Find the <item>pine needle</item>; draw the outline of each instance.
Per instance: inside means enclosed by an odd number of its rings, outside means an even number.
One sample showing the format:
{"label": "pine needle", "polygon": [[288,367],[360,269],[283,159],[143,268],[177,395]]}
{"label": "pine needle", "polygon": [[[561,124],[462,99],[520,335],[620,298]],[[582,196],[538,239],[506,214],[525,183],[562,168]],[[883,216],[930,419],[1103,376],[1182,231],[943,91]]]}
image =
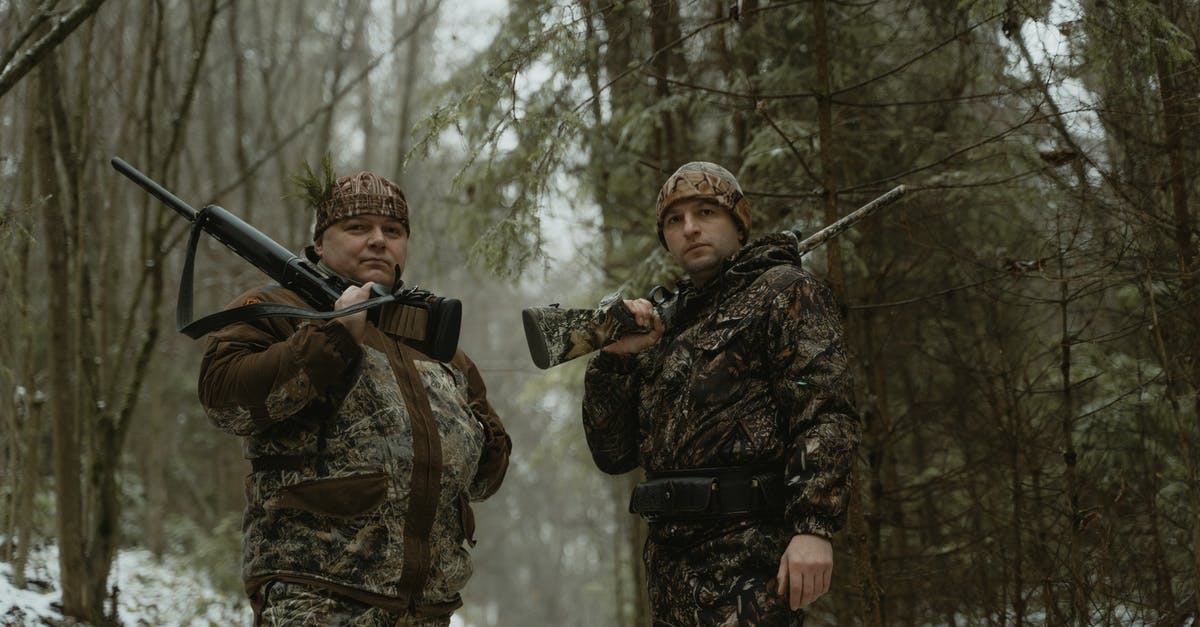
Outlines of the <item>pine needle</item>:
{"label": "pine needle", "polygon": [[307,161],[303,162],[303,173],[289,175],[289,182],[299,187],[302,191],[287,195],[287,197],[301,199],[311,208],[318,208],[331,199],[336,179],[332,170],[331,155],[327,152],[321,160],[319,176],[311,167]]}

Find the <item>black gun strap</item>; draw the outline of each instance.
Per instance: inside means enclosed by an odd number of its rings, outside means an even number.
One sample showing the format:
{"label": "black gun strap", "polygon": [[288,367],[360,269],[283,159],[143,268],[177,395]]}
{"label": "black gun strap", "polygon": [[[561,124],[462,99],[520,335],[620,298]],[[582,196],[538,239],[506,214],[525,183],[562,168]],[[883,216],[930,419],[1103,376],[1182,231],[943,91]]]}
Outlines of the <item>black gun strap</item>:
{"label": "black gun strap", "polygon": [[371,299],[340,310],[321,312],[288,305],[269,303],[254,303],[214,313],[191,322],[180,328],[180,332],[194,339],[231,324],[257,318],[280,316],[308,319],[326,320],[341,317],[395,302],[396,298],[391,295]]}
{"label": "black gun strap", "polygon": [[323,312],[287,305],[271,303],[255,303],[214,313],[193,321],[192,314],[194,260],[199,236],[203,229],[205,215],[203,211],[198,214],[189,237],[177,304],[176,320],[178,330],[192,339],[197,339],[208,333],[231,324],[257,318],[276,316],[326,320],[344,316],[395,302],[397,298],[393,295],[376,297],[340,310]]}
{"label": "black gun strap", "polygon": [[[194,261],[198,240],[203,228],[205,217],[204,212],[199,212],[193,222],[187,245],[185,260],[177,299],[176,318],[177,329],[181,331],[191,323],[192,315],[193,285]],[[194,339],[199,336],[192,336]]]}

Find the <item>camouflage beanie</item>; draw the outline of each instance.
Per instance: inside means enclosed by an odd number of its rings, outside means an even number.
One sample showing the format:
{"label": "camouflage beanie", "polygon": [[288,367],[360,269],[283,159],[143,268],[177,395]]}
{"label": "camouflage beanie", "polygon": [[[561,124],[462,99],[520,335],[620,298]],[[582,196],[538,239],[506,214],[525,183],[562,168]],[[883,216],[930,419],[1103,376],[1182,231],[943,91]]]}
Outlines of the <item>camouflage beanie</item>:
{"label": "camouflage beanie", "polygon": [[327,227],[342,219],[365,214],[375,214],[396,218],[404,224],[406,232],[410,232],[410,227],[407,202],[401,190],[393,181],[372,173],[364,171],[338,178],[333,184],[326,199],[316,205],[316,221],[312,238],[316,240]]}
{"label": "camouflage beanie", "polygon": [[711,201],[728,211],[736,224],[742,231],[741,243],[744,243],[749,236],[751,223],[750,206],[733,174],[723,167],[711,162],[690,162],[680,167],[662,186],[657,199],[657,233],[661,244],[666,247],[663,231],[663,215],[670,206],[685,199],[698,198]]}

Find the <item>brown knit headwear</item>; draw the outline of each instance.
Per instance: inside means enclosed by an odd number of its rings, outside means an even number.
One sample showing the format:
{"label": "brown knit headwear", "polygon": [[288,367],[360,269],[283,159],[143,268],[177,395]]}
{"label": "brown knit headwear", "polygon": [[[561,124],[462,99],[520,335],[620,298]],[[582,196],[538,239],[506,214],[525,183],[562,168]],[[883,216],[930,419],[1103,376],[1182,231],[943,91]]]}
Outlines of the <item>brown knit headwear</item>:
{"label": "brown knit headwear", "polygon": [[728,211],[742,232],[741,242],[744,244],[749,235],[751,223],[750,206],[733,174],[723,167],[711,162],[690,162],[680,167],[662,186],[657,199],[657,231],[660,242],[665,248],[666,244],[663,235],[663,215],[668,208],[679,201],[692,198],[698,198],[711,201]]}
{"label": "brown knit headwear", "polygon": [[342,219],[364,214],[376,214],[395,218],[403,222],[406,232],[410,232],[409,214],[406,200],[400,188],[390,180],[370,172],[364,171],[338,178],[334,183],[327,199],[316,205],[316,222],[312,239],[316,240],[327,227]]}

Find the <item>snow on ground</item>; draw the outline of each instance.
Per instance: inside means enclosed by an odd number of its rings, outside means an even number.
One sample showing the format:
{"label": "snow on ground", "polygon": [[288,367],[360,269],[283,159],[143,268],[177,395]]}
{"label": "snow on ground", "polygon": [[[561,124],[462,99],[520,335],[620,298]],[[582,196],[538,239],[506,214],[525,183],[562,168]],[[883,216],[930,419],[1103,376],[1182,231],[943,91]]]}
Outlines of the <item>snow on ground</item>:
{"label": "snow on ground", "polygon": [[[119,553],[110,576],[110,590],[114,581],[118,588],[118,617],[125,626],[249,627],[252,614],[243,596],[230,597],[214,589],[202,573],[198,573],[170,558],[157,562],[149,552],[144,550],[132,550]],[[26,569],[26,577],[30,584],[28,591],[17,589],[12,584],[11,564],[0,563],[0,625],[9,626],[43,625],[74,626],[81,624],[65,621],[57,607],[61,604],[57,547],[48,546],[33,550]]]}
{"label": "snow on ground", "polygon": [[[139,549],[120,552],[110,575],[110,586],[115,581],[118,588],[118,618],[126,627],[249,627],[252,622],[251,610],[243,595],[228,596],[214,589],[203,574],[168,557],[158,563],[148,551]],[[80,623],[65,620],[59,608],[61,601],[57,547],[47,546],[32,551],[26,571],[29,590],[18,589],[13,586],[11,565],[0,561],[0,627],[46,626],[61,627],[86,627]],[[461,617],[452,616],[451,627],[463,627]]]}

